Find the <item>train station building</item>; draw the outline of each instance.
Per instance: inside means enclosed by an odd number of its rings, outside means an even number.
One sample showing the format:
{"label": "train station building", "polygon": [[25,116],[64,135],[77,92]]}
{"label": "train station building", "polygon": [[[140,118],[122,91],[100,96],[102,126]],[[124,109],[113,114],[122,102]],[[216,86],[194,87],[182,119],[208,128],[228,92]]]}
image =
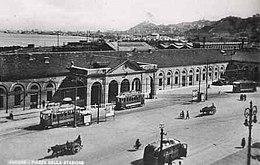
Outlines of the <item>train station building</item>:
{"label": "train station building", "polygon": [[93,52],[89,51],[71,52],[41,52],[1,54],[0,59],[1,68],[0,75],[0,110],[5,110],[7,113],[9,109],[21,107],[25,110],[29,108],[40,108],[43,102],[58,102],[67,97],[71,97],[73,100],[77,100],[77,105],[84,106],[91,106],[99,103],[103,104],[112,103],[115,101],[117,95],[123,92],[130,91],[138,91],[143,93],[146,98],[156,98],[156,91],[179,88],[201,84],[208,83],[217,80],[225,73],[230,57],[228,56],[223,56],[219,50],[199,49],[173,50],[167,50],[129,51],[103,51]]}

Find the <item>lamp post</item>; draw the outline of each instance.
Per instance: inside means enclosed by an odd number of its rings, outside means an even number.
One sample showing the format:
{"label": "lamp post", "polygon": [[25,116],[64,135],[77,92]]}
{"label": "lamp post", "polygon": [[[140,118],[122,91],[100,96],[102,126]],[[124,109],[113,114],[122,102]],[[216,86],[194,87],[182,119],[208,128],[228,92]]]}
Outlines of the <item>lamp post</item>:
{"label": "lamp post", "polygon": [[201,70],[199,70],[199,74],[198,79],[199,77],[199,83],[198,96],[198,100],[200,103],[201,99],[201,92],[199,91],[201,91],[200,87],[201,83]]}
{"label": "lamp post", "polygon": [[76,121],[77,113],[76,114],[77,106],[77,89],[78,89],[76,86],[75,91],[75,100],[74,104],[75,102],[74,109],[74,126],[76,129],[77,125],[77,119]]}
{"label": "lamp post", "polygon": [[164,129],[164,124],[159,124],[160,132],[160,149],[159,164],[162,165],[163,163],[163,151],[162,153],[163,145],[163,135],[167,135],[166,134],[163,129]]}
{"label": "lamp post", "polygon": [[206,90],[205,94],[206,92],[205,96],[205,100],[209,99],[208,98],[208,62],[207,60],[206,73]]}
{"label": "lamp post", "polygon": [[[249,129],[248,144],[248,148],[247,161],[247,165],[250,165],[251,157],[251,131],[253,124],[252,126],[252,122],[256,123],[257,121],[257,116],[256,118],[257,111],[257,107],[252,105],[252,101],[250,101],[250,107],[245,109],[244,113],[245,119],[244,125],[247,127],[247,125]],[[253,116],[253,120],[252,118]]]}

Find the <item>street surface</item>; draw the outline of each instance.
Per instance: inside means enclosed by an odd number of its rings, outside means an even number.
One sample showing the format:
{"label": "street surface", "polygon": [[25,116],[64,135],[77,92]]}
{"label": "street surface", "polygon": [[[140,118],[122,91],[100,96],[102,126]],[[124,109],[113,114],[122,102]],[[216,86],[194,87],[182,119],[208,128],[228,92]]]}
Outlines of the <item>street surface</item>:
{"label": "street surface", "polygon": [[[45,130],[38,130],[34,129],[39,122],[39,118],[30,118],[23,120],[1,123],[0,131],[0,147],[1,151],[0,160],[0,165],[11,164],[30,164],[42,164],[46,163],[53,164],[65,164],[66,161],[74,161],[75,164],[84,162],[85,165],[142,165],[143,148],[149,143],[159,140],[160,136],[159,124],[164,123],[164,132],[167,132],[166,138],[174,138],[188,144],[188,154],[186,158],[179,159],[174,161],[176,165],[180,161],[185,165],[207,165],[212,164],[227,156],[242,150],[240,147],[242,137],[248,138],[248,128],[243,125],[245,119],[244,114],[244,109],[248,107],[250,99],[259,108],[260,89],[254,93],[247,93],[247,101],[239,101],[239,93],[224,92],[231,91],[230,85],[221,87],[212,86],[209,90],[208,100],[204,102],[194,103],[191,102],[191,91],[196,87],[191,87],[157,92],[158,98],[153,100],[146,100],[146,105],[143,107],[117,112],[115,119],[111,118],[98,124],[94,123],[89,126],[83,126],[75,128],[69,127],[56,128]],[[81,151],[74,155],[66,155],[55,158],[50,157],[51,153],[47,153],[48,148],[57,144],[62,144],[76,139],[80,134],[83,143],[83,147]],[[199,116],[199,110],[205,106],[210,106],[213,102],[217,108],[217,112],[213,115],[205,116]],[[253,143],[260,140],[260,122],[253,123],[252,134]],[[138,137],[143,144],[140,150],[132,152],[133,145]],[[182,110],[189,111],[190,119],[184,120],[178,118],[179,114]],[[252,159],[252,165],[260,163]],[[246,157],[242,161],[246,163]],[[260,120],[258,111],[258,121]],[[20,161],[18,163],[13,161]]]}

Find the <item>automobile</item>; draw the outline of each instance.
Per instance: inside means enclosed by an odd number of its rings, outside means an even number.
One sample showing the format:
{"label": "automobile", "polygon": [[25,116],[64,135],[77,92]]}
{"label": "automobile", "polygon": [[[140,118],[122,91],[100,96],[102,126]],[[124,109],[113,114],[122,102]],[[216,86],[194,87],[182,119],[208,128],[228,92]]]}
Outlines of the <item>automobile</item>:
{"label": "automobile", "polygon": [[218,86],[227,85],[227,81],[226,83],[225,79],[219,79],[216,81],[212,82],[212,85]]}

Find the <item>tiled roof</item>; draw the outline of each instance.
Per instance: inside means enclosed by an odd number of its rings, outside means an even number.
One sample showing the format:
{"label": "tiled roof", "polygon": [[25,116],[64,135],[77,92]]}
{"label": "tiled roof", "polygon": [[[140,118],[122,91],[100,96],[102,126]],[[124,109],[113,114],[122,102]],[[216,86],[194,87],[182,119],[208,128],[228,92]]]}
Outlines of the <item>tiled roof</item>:
{"label": "tiled roof", "polygon": [[188,49],[192,48],[192,44],[190,43],[180,43],[176,42],[176,43],[167,44],[163,43],[158,46],[159,48],[164,49],[185,49],[190,48]]}
{"label": "tiled roof", "polygon": [[123,51],[130,51],[137,50],[141,51],[146,50],[153,50],[154,48],[145,42],[107,42],[107,44],[115,50],[118,51],[116,50]]}
{"label": "tiled roof", "polygon": [[256,49],[242,49],[244,50],[238,51],[236,52],[235,55],[232,56],[232,60],[235,61],[243,62],[256,63],[260,63],[260,51]]}
{"label": "tiled roof", "polygon": [[[94,68],[93,64],[98,63],[104,63],[107,65],[106,68],[113,68],[123,63],[127,59],[132,60],[139,62],[157,64],[158,68],[167,67],[186,66],[193,65],[197,65],[209,63],[213,63],[226,62],[230,60],[230,56],[223,56],[219,50],[201,49],[192,49],[172,50],[156,50],[141,52],[110,51],[103,51],[99,52],[95,51],[73,52],[51,52],[31,53],[31,57],[28,53],[16,54],[12,54],[0,55],[0,71],[1,81],[6,81],[30,78],[47,77],[62,75],[69,73],[66,67],[70,67],[72,60],[75,66],[86,68]],[[238,60],[246,60],[250,62],[254,62],[258,61],[260,64],[259,55],[259,50],[257,51],[248,51],[236,52],[241,58]],[[44,57],[48,57],[49,63],[44,63]],[[238,58],[234,56],[233,59]]]}

